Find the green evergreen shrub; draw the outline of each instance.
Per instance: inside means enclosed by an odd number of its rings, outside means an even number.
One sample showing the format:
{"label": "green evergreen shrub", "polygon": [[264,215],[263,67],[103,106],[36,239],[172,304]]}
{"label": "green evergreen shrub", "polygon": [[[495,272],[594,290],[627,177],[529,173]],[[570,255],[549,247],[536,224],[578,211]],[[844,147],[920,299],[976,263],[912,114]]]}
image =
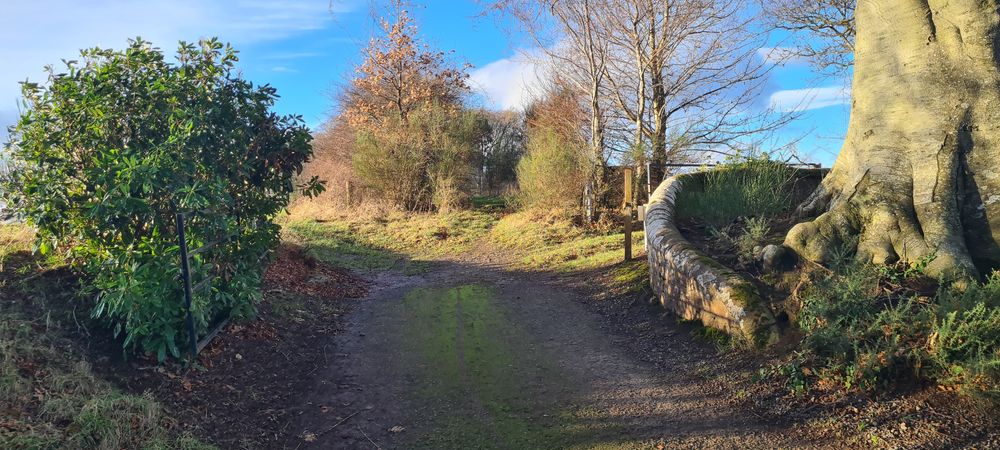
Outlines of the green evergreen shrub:
{"label": "green evergreen shrub", "polygon": [[[26,83],[23,87],[26,108],[14,129],[8,147],[14,169],[2,189],[4,200],[37,229],[37,249],[43,253],[60,252],[85,274],[85,290],[96,297],[92,314],[112,324],[116,334],[124,334],[124,345],[157,355],[162,361],[168,354],[176,356],[187,337],[181,325],[186,314],[179,275],[179,250],[174,214],[201,210],[189,220],[188,242],[192,249],[218,239],[227,239],[221,245],[192,258],[194,282],[216,277],[195,300],[193,310],[198,330],[205,330],[217,316],[231,313],[237,317],[251,315],[260,296],[261,256],[278,243],[279,227],[271,219],[286,206],[295,186],[292,182],[312,153],[309,134],[300,117],[278,116],[271,110],[278,96],[272,86],[256,86],[238,76],[236,51],[213,39],[179,46],[176,63],[169,63],[160,50],[141,40],[135,40],[123,51],[94,48],[82,52],[80,61],[68,61],[61,72],[51,68],[45,85]],[[301,187],[308,195],[322,190],[322,184],[314,178]]]}

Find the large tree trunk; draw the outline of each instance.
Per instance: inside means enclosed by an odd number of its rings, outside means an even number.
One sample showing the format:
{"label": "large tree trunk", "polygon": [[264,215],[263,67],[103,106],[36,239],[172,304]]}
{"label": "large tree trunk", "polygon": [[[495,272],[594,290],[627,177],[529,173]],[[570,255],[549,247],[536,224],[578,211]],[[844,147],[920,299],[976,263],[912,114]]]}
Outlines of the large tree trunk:
{"label": "large tree trunk", "polygon": [[977,275],[1000,266],[1000,94],[1000,37],[1000,13],[997,0],[859,0],[857,7],[857,37],[852,112],[846,142],[832,170],[818,191],[799,210],[811,216],[821,213],[815,220],[797,225],[787,236],[785,244],[807,259],[824,263],[856,245],[858,259],[875,263],[912,262],[934,255],[926,270],[929,275],[945,277]]}

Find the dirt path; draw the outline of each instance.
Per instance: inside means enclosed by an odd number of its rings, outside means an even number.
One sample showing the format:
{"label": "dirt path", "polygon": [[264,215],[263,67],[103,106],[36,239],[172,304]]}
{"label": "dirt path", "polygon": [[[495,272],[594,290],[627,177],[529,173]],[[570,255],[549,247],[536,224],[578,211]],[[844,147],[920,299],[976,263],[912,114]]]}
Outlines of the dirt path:
{"label": "dirt path", "polygon": [[812,447],[783,424],[769,423],[731,405],[730,394],[692,370],[700,359],[717,357],[713,349],[692,341],[687,333],[673,333],[660,357],[667,359],[655,365],[641,361],[623,345],[624,338],[611,333],[602,317],[579,302],[580,293],[545,275],[508,272],[500,265],[455,261],[433,265],[427,274],[411,277],[388,273],[378,276],[373,291],[349,317],[345,332],[339,335],[327,368],[309,399],[307,407],[291,431],[303,437],[301,448],[501,448],[505,449],[550,448],[693,448],[765,448]]}

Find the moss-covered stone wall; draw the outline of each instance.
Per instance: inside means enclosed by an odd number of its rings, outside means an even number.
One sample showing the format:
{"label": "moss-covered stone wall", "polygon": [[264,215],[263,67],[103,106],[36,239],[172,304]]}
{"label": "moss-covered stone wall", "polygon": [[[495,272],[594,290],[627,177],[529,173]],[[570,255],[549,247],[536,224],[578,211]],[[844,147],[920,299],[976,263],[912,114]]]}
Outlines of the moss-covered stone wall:
{"label": "moss-covered stone wall", "polygon": [[675,176],[664,181],[651,196],[645,218],[647,255],[649,260],[651,285],[662,305],[684,319],[701,321],[704,325],[724,331],[738,339],[757,347],[766,345],[777,338],[777,328],[773,317],[754,284],[702,252],[683,237],[676,225],[676,201],[685,184],[700,187],[702,172]]}

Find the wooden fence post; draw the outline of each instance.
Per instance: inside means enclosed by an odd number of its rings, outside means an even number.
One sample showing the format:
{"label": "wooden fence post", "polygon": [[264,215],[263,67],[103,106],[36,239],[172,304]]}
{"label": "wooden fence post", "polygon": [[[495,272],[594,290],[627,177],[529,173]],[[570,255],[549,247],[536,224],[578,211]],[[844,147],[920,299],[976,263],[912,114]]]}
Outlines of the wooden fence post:
{"label": "wooden fence post", "polygon": [[623,207],[628,208],[634,203],[634,190],[633,186],[634,182],[634,169],[629,167],[623,168],[624,182],[624,194]]}
{"label": "wooden fence post", "polygon": [[633,221],[633,188],[634,168],[627,167],[623,169],[624,181],[624,200],[623,198],[624,218],[624,238],[625,262],[632,260],[632,243]]}

